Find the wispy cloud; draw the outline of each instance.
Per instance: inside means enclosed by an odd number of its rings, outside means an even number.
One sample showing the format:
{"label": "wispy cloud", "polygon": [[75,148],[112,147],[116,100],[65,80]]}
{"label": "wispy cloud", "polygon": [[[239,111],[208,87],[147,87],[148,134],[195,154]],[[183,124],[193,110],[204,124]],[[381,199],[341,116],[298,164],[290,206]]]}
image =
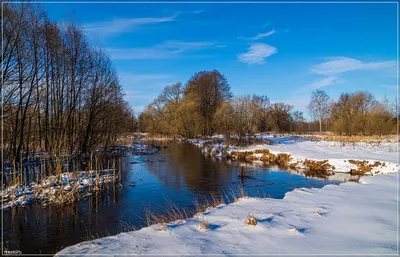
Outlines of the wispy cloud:
{"label": "wispy cloud", "polygon": [[325,87],[335,83],[339,81],[340,79],[337,77],[326,77],[307,85],[307,88],[313,89],[317,89]]}
{"label": "wispy cloud", "polygon": [[260,33],[255,36],[250,38],[242,37],[238,37],[238,39],[245,40],[249,40],[253,41],[261,39],[269,36],[274,34],[275,32],[276,34],[276,30],[274,29],[271,30],[271,31],[264,33]]}
{"label": "wispy cloud", "polygon": [[359,60],[347,57],[332,57],[327,59],[330,61],[319,64],[313,67],[310,71],[317,74],[326,75],[330,75],[337,74],[350,71],[359,70],[374,70],[392,67],[396,65],[396,61],[391,60],[391,61],[364,62]]}
{"label": "wispy cloud", "polygon": [[346,80],[340,78],[335,76],[327,76],[329,77],[325,77],[319,78],[319,79],[296,90],[296,93],[303,93],[318,89],[319,89],[335,84],[346,82]]}
{"label": "wispy cloud", "polygon": [[178,12],[174,15],[165,17],[155,17],[133,18],[121,18],[108,21],[87,24],[83,26],[84,31],[95,35],[101,37],[111,36],[131,31],[134,27],[152,24],[162,23],[174,21],[178,15]]}
{"label": "wispy cloud", "polygon": [[211,48],[215,48],[226,47],[218,42],[196,42],[174,41],[166,41],[161,44],[156,45],[152,47],[142,48],[109,48],[108,51],[111,56],[112,60],[129,60],[152,59],[168,59],[173,58],[184,57],[183,52],[194,52]]}
{"label": "wispy cloud", "polygon": [[237,57],[239,61],[248,64],[260,64],[264,63],[266,58],[278,52],[276,48],[267,44],[261,43],[254,43],[249,47],[247,52],[239,54],[238,55]]}

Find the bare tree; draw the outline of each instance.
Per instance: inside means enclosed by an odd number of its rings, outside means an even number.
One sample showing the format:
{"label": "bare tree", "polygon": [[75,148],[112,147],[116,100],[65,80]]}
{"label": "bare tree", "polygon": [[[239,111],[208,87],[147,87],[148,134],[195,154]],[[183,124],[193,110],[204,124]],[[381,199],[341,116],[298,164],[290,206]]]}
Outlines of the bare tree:
{"label": "bare tree", "polygon": [[322,121],[326,116],[328,112],[328,107],[329,97],[325,91],[321,90],[317,90],[313,92],[312,93],[310,102],[307,107],[311,115],[312,116],[316,118],[319,122],[319,130],[321,133],[322,129]]}
{"label": "bare tree", "polygon": [[212,71],[202,71],[197,73],[187,82],[185,90],[185,97],[189,98],[197,103],[197,107],[199,112],[203,118],[204,122],[202,131],[203,135],[211,135],[214,129],[212,123],[213,117],[219,106],[224,100],[228,100],[232,98],[232,94],[230,90],[230,87],[225,77],[220,73],[216,69]]}

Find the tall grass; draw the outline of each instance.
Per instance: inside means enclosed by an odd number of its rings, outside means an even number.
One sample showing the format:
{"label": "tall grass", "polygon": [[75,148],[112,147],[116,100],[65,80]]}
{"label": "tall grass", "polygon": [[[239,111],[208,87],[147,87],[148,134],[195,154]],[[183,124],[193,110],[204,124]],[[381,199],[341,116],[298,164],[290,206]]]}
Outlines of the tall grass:
{"label": "tall grass", "polygon": [[224,191],[212,193],[207,197],[198,197],[193,200],[193,208],[180,207],[171,201],[167,201],[167,207],[161,212],[152,212],[149,207],[145,209],[145,222],[148,227],[157,224],[161,224],[164,229],[166,229],[166,223],[175,221],[188,219],[193,217],[200,213],[207,211],[211,207],[216,207],[234,202],[238,202],[239,199],[248,197],[242,186],[239,184],[237,188],[230,187],[229,193]]}

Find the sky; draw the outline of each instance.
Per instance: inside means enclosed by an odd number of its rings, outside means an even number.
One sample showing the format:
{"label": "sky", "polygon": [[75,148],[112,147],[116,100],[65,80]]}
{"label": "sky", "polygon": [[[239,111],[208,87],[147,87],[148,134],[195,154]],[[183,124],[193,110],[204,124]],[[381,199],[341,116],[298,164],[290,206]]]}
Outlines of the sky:
{"label": "sky", "polygon": [[306,106],[309,101],[311,92],[317,89],[325,90],[332,99],[337,99],[341,93],[368,90],[379,100],[386,96],[393,100],[397,93],[397,3],[387,4],[298,4],[248,4],[154,4],[139,4],[135,3],[109,4],[52,4],[48,3],[44,5],[50,18],[61,23],[72,19],[80,24],[90,41],[105,48],[113,61],[126,94],[125,98],[138,113],[156,97],[165,86],[177,82],[186,83],[194,73],[204,70],[218,70],[226,77],[235,96],[243,96],[247,94],[267,95],[273,103],[282,101],[307,114]]}

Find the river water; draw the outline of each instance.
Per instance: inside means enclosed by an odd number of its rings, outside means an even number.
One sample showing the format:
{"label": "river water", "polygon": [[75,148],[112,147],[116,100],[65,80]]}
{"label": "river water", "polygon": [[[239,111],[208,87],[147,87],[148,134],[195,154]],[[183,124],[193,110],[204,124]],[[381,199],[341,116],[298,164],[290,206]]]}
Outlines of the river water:
{"label": "river water", "polygon": [[[18,250],[25,254],[53,254],[65,247],[96,237],[111,235],[130,230],[134,227],[137,229],[146,226],[146,210],[153,212],[163,212],[171,203],[189,210],[194,210],[194,199],[204,199],[212,193],[230,192],[238,189],[241,184],[248,196],[265,196],[275,198],[283,198],[285,193],[301,187],[315,187],[320,188],[327,184],[338,184],[338,181],[309,178],[276,168],[259,167],[252,165],[245,167],[247,176],[241,180],[238,175],[240,171],[240,164],[222,159],[217,159],[203,155],[199,149],[192,145],[185,143],[156,142],[162,147],[159,153],[149,156],[133,156],[123,157],[121,161],[122,188],[111,189],[108,194],[81,201],[72,206],[44,206],[34,203],[2,211],[3,215],[2,229],[3,233],[4,248],[11,251]],[[143,158],[147,158],[166,161],[140,162]]]}

